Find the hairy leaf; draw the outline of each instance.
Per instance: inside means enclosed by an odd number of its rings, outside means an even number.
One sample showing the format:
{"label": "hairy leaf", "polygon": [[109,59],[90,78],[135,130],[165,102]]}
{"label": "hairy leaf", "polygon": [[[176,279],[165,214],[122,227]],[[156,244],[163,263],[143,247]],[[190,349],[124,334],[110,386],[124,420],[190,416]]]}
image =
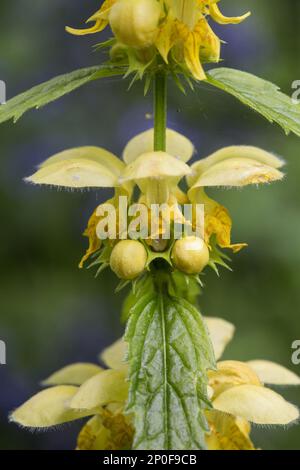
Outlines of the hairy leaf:
{"label": "hairy leaf", "polygon": [[207,75],[207,79],[210,84],[225,91],[234,96],[242,102],[262,115],[269,121],[278,123],[284,130],[287,134],[291,131],[300,137],[300,104],[293,103],[292,98],[282,93],[277,85],[245,72],[228,68],[218,68],[209,71]]}
{"label": "hairy leaf", "polygon": [[207,382],[206,370],[215,367],[213,352],[206,328],[199,312],[193,305],[181,298],[171,296],[165,292],[153,290],[141,296],[139,301],[131,309],[126,334],[126,340],[129,344],[128,358],[129,362],[129,377],[130,383],[128,409],[134,416],[135,435],[133,448],[150,450],[178,450],[182,449],[193,450],[205,448],[205,433],[207,425],[203,410],[210,406],[206,396]]}
{"label": "hairy leaf", "polygon": [[106,65],[104,66],[96,66],[77,70],[70,73],[58,76],[27,91],[13,98],[6,103],[0,106],[0,123],[13,119],[15,123],[25,112],[33,108],[37,109],[53,101],[91,81],[110,76],[121,75],[124,73],[124,68]]}

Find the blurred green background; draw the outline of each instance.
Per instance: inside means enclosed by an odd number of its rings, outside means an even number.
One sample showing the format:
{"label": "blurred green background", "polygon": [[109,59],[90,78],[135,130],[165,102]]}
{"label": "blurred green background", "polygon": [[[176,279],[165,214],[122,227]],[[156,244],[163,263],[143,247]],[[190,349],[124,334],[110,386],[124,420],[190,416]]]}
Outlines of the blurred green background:
{"label": "blurred green background", "polygon": [[[145,115],[151,112],[151,95],[143,98],[141,84],[126,92],[128,83],[117,79],[105,79],[81,89],[40,111],[31,112],[15,125],[8,123],[0,127],[1,172],[0,177],[1,242],[0,247],[0,338],[7,343],[7,365],[0,366],[0,449],[56,449],[73,448],[80,423],[75,423],[48,433],[29,433],[8,422],[7,413],[37,391],[39,381],[58,368],[73,361],[94,361],[98,352],[122,334],[119,313],[124,294],[112,294],[117,279],[108,272],[95,280],[91,271],[77,270],[77,264],[87,242],[81,235],[91,211],[108,195],[104,191],[64,192],[25,185],[21,178],[32,173],[36,165],[52,154],[69,147],[84,145],[99,145],[119,154],[130,137],[152,125]],[[206,287],[201,300],[203,313],[223,317],[237,325],[237,335],[226,351],[226,358],[243,360],[261,358],[277,361],[300,374],[300,367],[291,365],[291,343],[300,337],[299,307],[300,303],[300,220],[299,216],[300,140],[293,136],[286,137],[281,129],[268,123],[233,99],[202,84],[185,97],[170,83],[169,126],[181,131],[191,138],[198,150],[198,157],[206,155],[224,145],[247,144],[260,146],[286,158],[287,176],[283,182],[265,187],[225,191],[218,190],[210,193],[230,209],[234,221],[233,240],[249,242],[249,247],[233,258],[233,273],[223,270],[219,279],[210,271],[205,278]],[[0,10],[0,78],[7,83],[8,98],[55,75],[100,62],[102,58],[90,49],[100,36],[77,38],[68,35],[63,31],[66,24],[77,26],[99,7],[99,1],[35,0],[12,1],[2,0]],[[251,71],[278,84],[287,94],[291,94],[291,83],[300,78],[300,3],[292,0],[248,0],[240,1],[222,0],[224,14],[239,14],[252,9],[253,16],[240,26],[213,27],[228,44],[223,46],[224,65]],[[300,449],[300,426],[286,428],[254,428],[253,438],[258,446],[265,449]],[[282,391],[287,398],[300,405],[299,391],[294,389]]]}

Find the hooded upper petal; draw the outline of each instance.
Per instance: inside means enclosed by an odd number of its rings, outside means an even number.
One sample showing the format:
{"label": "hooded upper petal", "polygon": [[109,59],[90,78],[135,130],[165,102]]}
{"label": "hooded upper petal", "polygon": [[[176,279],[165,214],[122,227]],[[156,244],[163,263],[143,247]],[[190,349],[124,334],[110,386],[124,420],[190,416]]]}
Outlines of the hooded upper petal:
{"label": "hooded upper petal", "polygon": [[244,186],[254,184],[269,183],[283,178],[283,173],[276,169],[260,163],[255,160],[236,158],[219,163],[215,165],[201,175],[191,189],[190,193],[200,187],[219,186],[233,187],[234,186]]}
{"label": "hooded upper petal", "polygon": [[114,369],[119,369],[127,366],[125,362],[128,346],[126,342],[121,338],[113,343],[112,345],[102,351],[100,358],[104,363],[108,367]]}
{"label": "hooded upper petal", "polygon": [[129,164],[128,164],[119,180],[122,183],[130,181],[136,181],[148,179],[157,179],[161,180],[162,178],[171,179],[180,179],[191,172],[190,168],[184,162],[165,152],[159,151],[153,151],[141,155]]}
{"label": "hooded upper petal", "polygon": [[42,384],[47,386],[60,385],[80,385],[93,376],[97,374],[103,370],[100,366],[92,363],[75,363],[62,368],[55,372],[42,382]]}
{"label": "hooded upper petal", "polygon": [[291,404],[278,394],[271,390],[265,387],[247,384],[233,387],[226,390],[217,397],[213,402],[214,409],[237,416],[244,418],[249,421],[258,424],[263,424],[286,425],[296,420],[299,416],[299,412],[297,407]]}
{"label": "hooded upper petal", "polygon": [[253,360],[248,362],[248,364],[256,373],[262,382],[269,384],[278,385],[300,385],[300,377],[296,374],[288,369],[279,364],[270,361],[264,360]]}
{"label": "hooded upper petal", "polygon": [[217,363],[217,369],[212,371],[208,371],[209,385],[214,391],[214,398],[227,389],[238,385],[247,384],[251,384],[259,386],[262,385],[256,373],[246,363],[238,361],[226,360],[228,361],[222,361]]}
{"label": "hooded upper petal", "polygon": [[123,402],[127,399],[128,391],[128,384],[126,381],[126,371],[120,370],[106,370],[94,376],[84,383],[81,386],[71,400],[70,407],[77,409],[86,409],[90,410],[114,402]]}
{"label": "hooded upper petal", "polygon": [[216,360],[218,360],[222,355],[228,343],[232,340],[234,333],[235,329],[234,325],[227,321],[220,318],[214,317],[205,317],[205,322],[208,328],[213,346]]}
{"label": "hooded upper petal", "polygon": [[42,164],[36,173],[25,179],[28,182],[36,184],[43,184],[74,188],[95,187],[114,187],[119,185],[118,178],[121,172],[124,167],[124,163],[111,153],[102,148],[94,147],[81,147],[64,151],[49,158]]}
{"label": "hooded upper petal", "polygon": [[190,187],[211,186],[241,186],[249,184],[272,181],[275,179],[279,179],[283,176],[281,172],[273,171],[279,169],[284,165],[284,161],[271,153],[259,148],[251,146],[230,146],[218,150],[209,156],[198,161],[192,165],[192,175],[188,177],[188,183]]}
{"label": "hooded upper petal", "polygon": [[[137,135],[128,142],[123,152],[123,160],[128,164],[137,159],[141,154],[153,152],[154,148],[153,146],[154,142],[154,130],[152,128]],[[194,152],[194,146],[190,140],[181,134],[171,129],[166,129],[166,152],[171,155],[184,162],[187,162],[192,156]]]}
{"label": "hooded upper petal", "polygon": [[72,386],[57,386],[42,391],[35,395],[12,413],[10,417],[11,421],[15,422],[23,426],[41,428],[53,426],[85,417],[92,414],[92,410],[80,410],[70,409],[69,404],[79,388]]}

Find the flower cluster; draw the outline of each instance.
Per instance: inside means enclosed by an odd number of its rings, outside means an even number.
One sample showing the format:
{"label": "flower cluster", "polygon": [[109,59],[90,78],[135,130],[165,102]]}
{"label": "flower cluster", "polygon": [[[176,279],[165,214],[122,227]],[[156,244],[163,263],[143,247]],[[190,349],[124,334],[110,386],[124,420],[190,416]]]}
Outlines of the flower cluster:
{"label": "flower cluster", "polygon": [[236,17],[226,17],[220,11],[218,5],[219,0],[105,0],[99,10],[86,21],[95,23],[92,27],[85,29],[66,28],[71,34],[80,35],[99,33],[109,24],[114,34],[115,40],[108,44],[112,45],[111,54],[113,59],[121,59],[126,56],[132,68],[143,70],[155,61],[158,54],[166,64],[170,63],[178,67],[197,80],[202,80],[206,78],[202,62],[219,62],[221,42],[208,23],[208,17],[221,24],[236,24],[241,22],[251,14],[249,13]]}
{"label": "flower cluster", "polygon": [[[102,269],[110,265],[119,278],[126,280],[134,280],[147,269],[151,269],[152,262],[162,257],[173,269],[177,269],[187,274],[198,275],[207,264],[216,269],[217,264],[225,265],[226,255],[218,248],[226,248],[238,252],[245,243],[231,244],[231,219],[227,209],[209,197],[206,192],[206,188],[215,187],[240,187],[251,184],[268,183],[282,178],[283,174],[280,169],[284,163],[281,159],[259,148],[248,146],[230,146],[217,151],[208,157],[200,159],[190,166],[187,163],[194,155],[194,146],[186,137],[172,130],[167,129],[167,145],[166,152],[153,151],[153,128],[134,137],[125,147],[122,160],[103,148],[93,147],[84,147],[67,150],[51,157],[44,162],[35,174],[27,178],[27,182],[71,188],[115,188],[115,193],[113,198],[96,208],[89,221],[85,234],[89,239],[89,247],[81,261],[80,266],[89,258]],[[161,206],[158,224],[154,230],[148,230],[148,217],[152,207]],[[202,237],[189,234],[189,229],[196,231],[198,222],[197,211],[198,206],[204,208],[204,219]],[[119,204],[123,197],[129,202],[126,211],[126,227],[118,215]],[[139,226],[137,239],[131,240],[126,229],[129,224]],[[191,206],[191,218],[187,220],[181,206],[187,203]],[[175,237],[176,228],[179,221],[183,227],[181,239]],[[143,214],[136,218],[132,217],[136,211],[136,202],[140,211],[144,209]],[[107,213],[109,206],[116,209],[113,216]],[[106,232],[106,239],[102,239],[100,234]]]}
{"label": "flower cluster", "polygon": [[[101,354],[100,358],[108,368],[104,369],[97,364],[85,363],[78,363],[65,367],[52,375],[42,383],[47,388],[30,399],[12,413],[11,420],[26,427],[43,429],[86,417],[90,418],[79,433],[77,444],[77,450],[126,450],[131,448],[134,431],[131,415],[126,413],[125,406],[128,394],[126,351],[126,342],[119,340]],[[296,374],[273,362],[262,360],[243,362],[231,360],[217,362],[217,369],[209,372],[209,380],[208,393],[212,402],[212,409],[206,411],[209,429],[205,438],[208,450],[253,450],[256,448],[250,438],[251,424],[288,425],[299,418],[298,408],[289,403],[280,395],[264,385],[264,383],[278,385],[300,385],[300,379]],[[220,359],[226,346],[233,336],[234,328],[232,324],[219,318],[206,317],[205,320],[211,336],[216,358]]]}

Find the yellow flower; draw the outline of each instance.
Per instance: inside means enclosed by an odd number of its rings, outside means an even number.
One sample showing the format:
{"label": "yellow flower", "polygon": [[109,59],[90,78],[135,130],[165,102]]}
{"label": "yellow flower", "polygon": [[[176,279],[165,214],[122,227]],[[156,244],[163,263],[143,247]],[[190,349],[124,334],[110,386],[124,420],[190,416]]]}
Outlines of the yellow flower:
{"label": "yellow flower", "polygon": [[108,25],[108,16],[111,8],[116,1],[117,0],[105,0],[102,4],[101,8],[86,21],[88,23],[92,22],[95,24],[91,27],[86,29],[75,29],[70,27],[66,27],[66,29],[69,33],[77,35],[81,35],[92,34],[100,32]]}
{"label": "yellow flower", "polygon": [[172,60],[177,64],[187,69],[196,80],[202,80],[206,78],[201,62],[218,62],[220,58],[220,48],[221,42],[211,28],[207,19],[209,15],[216,23],[225,24],[236,24],[241,22],[249,16],[249,12],[241,16],[235,17],[225,17],[220,11],[218,5],[219,0],[106,0],[100,9],[86,22],[96,22],[91,28],[83,29],[66,28],[69,33],[77,35],[91,34],[102,31],[109,23],[118,41],[123,45],[136,48],[145,48],[154,46],[167,64],[172,51]]}
{"label": "yellow flower", "polygon": [[[86,417],[90,417],[78,436],[77,450],[115,450],[130,449],[134,431],[131,422],[131,416],[123,413],[128,393],[126,354],[127,346],[123,340],[119,340],[101,354],[100,358],[109,369],[103,369],[96,364],[82,363],[70,365],[51,375],[43,384],[50,387],[37,394],[12,413],[11,420],[25,427],[45,428]],[[250,422],[258,424],[276,424],[286,425],[298,419],[299,415],[298,409],[269,388],[264,387],[263,382],[288,385],[300,385],[300,378],[285,368],[269,361],[252,361],[245,363],[234,361],[222,361],[217,364],[217,371],[209,371],[209,390],[213,408],[207,415],[210,431],[207,435],[207,445],[209,450],[253,450],[254,446],[250,439]],[[234,326],[223,319],[206,317],[205,320],[209,330],[217,359],[219,359],[234,333]]]}
{"label": "yellow flower", "polygon": [[[77,363],[67,366],[56,372],[41,383],[48,388],[35,395],[12,413],[10,420],[26,427],[43,429],[86,417],[92,417],[83,428],[78,438],[78,448],[85,450],[103,450],[128,448],[133,435],[133,431],[130,422],[130,416],[125,416],[123,412],[128,393],[127,370],[127,365],[124,359],[126,355],[126,344],[123,340],[119,340],[105,350],[100,356],[101,361],[110,369],[104,369],[98,365],[89,363]],[[216,339],[219,353],[224,349],[226,341],[231,337],[233,330],[232,325],[222,320],[209,318],[208,322],[212,321],[212,337]],[[225,333],[221,338],[218,330],[222,327]],[[115,443],[121,439],[120,446],[116,447]]]}
{"label": "yellow flower", "polygon": [[[266,151],[250,146],[233,146],[224,148],[196,162],[190,166],[186,163],[193,157],[194,146],[187,138],[169,128],[167,132],[167,145],[166,152],[153,152],[153,128],[132,138],[124,149],[122,161],[104,148],[92,147],[83,147],[67,150],[47,159],[32,176],[25,180],[35,184],[42,184],[72,188],[110,187],[115,189],[115,197],[107,202],[118,208],[120,195],[126,195],[131,203],[134,185],[138,186],[140,193],[138,201],[150,208],[152,204],[166,203],[173,222],[189,223],[184,218],[179,204],[190,201],[195,208],[197,204],[203,204],[205,217],[204,236],[206,244],[212,246],[211,236],[216,236],[216,241],[221,248],[231,248],[234,252],[239,250],[246,244],[231,244],[231,219],[227,210],[206,195],[204,188],[216,186],[239,187],[251,184],[267,183],[283,178],[283,173],[279,170],[283,164],[282,160]],[[100,205],[93,213],[85,233],[89,240],[89,247],[80,264],[81,267],[85,260],[101,247],[95,229],[101,220],[103,205]],[[187,195],[180,190],[178,184],[185,175],[189,187]],[[162,235],[165,229],[163,224],[168,213],[161,216],[157,235]],[[165,244],[159,246],[157,250],[164,249]],[[150,241],[156,237],[151,233]]]}
{"label": "yellow flower", "polygon": [[[217,364],[217,371],[209,371],[209,384],[213,410],[206,413],[210,428],[210,432],[207,436],[207,445],[209,450],[255,450],[250,438],[251,428],[249,422],[257,424],[263,424],[286,425],[298,419],[299,413],[298,408],[289,403],[278,394],[263,385],[263,381],[268,380],[270,384],[300,385],[300,378],[293,373],[279,365],[268,361],[255,361],[247,363],[236,361],[222,361]],[[268,366],[263,373],[258,374],[257,369],[261,369],[261,365],[267,362]]]}
{"label": "yellow flower", "polygon": [[205,188],[216,187],[224,187],[228,188],[237,187],[241,187],[249,185],[269,183],[283,178],[283,174],[279,169],[284,165],[284,161],[270,153],[256,147],[250,146],[230,146],[219,150],[207,157],[195,162],[192,166],[192,175],[187,178],[189,188],[188,195],[190,200],[194,203],[204,204],[205,224],[205,239],[208,244],[212,235],[216,235],[216,240],[221,248],[230,248],[236,253],[247,244],[231,244],[231,232],[232,222],[227,209],[208,197],[205,192]]}
{"label": "yellow flower", "polygon": [[11,420],[23,426],[42,429],[79,419],[86,417],[90,417],[78,436],[77,450],[125,450],[131,447],[133,432],[130,416],[126,416],[123,412],[128,393],[128,385],[126,379],[126,368],[119,363],[119,369],[103,369],[98,365],[86,363],[77,363],[66,367],[51,375],[43,384],[50,387],[40,392],[11,414]]}
{"label": "yellow flower", "polygon": [[101,245],[101,240],[97,237],[96,230],[97,225],[101,217],[97,216],[97,210],[95,210],[90,218],[88,222],[88,226],[87,227],[83,233],[83,235],[89,239],[89,245],[86,251],[79,264],[79,267],[82,268],[86,260],[88,260],[90,257],[92,255],[100,249]]}

